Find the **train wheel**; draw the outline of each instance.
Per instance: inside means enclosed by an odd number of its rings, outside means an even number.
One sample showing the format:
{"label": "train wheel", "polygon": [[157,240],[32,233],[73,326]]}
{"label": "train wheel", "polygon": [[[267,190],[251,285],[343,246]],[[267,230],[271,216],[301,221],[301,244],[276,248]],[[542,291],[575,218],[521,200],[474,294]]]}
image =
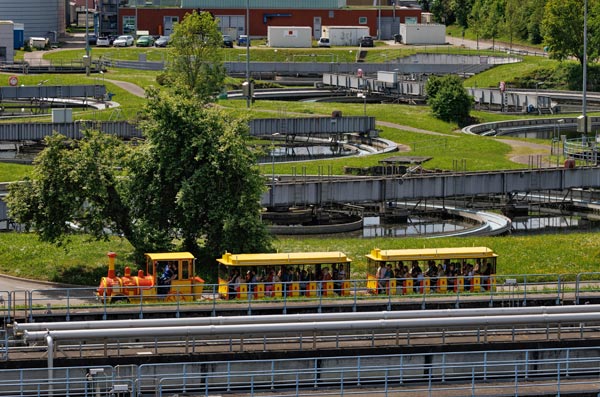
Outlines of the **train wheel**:
{"label": "train wheel", "polygon": [[165,301],[170,302],[176,302],[181,299],[178,292],[173,292],[175,293],[170,293],[165,297]]}
{"label": "train wheel", "polygon": [[129,301],[127,297],[123,296],[114,296],[110,301],[111,304],[128,303],[129,303]]}

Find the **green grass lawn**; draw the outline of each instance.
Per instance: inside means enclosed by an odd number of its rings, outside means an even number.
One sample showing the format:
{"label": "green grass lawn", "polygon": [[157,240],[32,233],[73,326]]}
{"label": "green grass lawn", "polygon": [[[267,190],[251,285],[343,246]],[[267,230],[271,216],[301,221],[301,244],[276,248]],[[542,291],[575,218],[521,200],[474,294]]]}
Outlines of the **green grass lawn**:
{"label": "green grass lawn", "polygon": [[[351,238],[323,236],[278,237],[274,244],[278,252],[341,251],[347,254],[353,261],[352,278],[363,279],[366,273],[366,263],[365,256],[372,248],[389,249],[476,246],[486,246],[492,249],[499,255],[497,273],[503,275],[534,274],[538,275],[561,274],[573,274],[581,272],[595,272],[600,258],[600,241],[595,233],[569,233],[525,236],[446,238],[427,239],[415,238]],[[107,271],[107,253],[112,251],[117,253],[117,268],[121,269],[126,265],[135,270],[143,267],[132,262],[130,258],[132,248],[126,241],[115,237],[107,242],[90,242],[83,236],[74,236],[72,243],[66,249],[39,242],[34,235],[26,233],[0,233],[0,273],[36,279],[95,286]]]}
{"label": "green grass lawn", "polygon": [[[449,238],[434,239],[398,238],[352,239],[326,236],[289,238],[277,238],[275,244],[277,250],[282,252],[339,250],[347,253],[354,261],[354,278],[364,278],[365,266],[364,255],[376,247],[383,249],[396,248],[486,245],[499,253],[498,274],[551,273],[570,273],[595,271],[600,257],[600,240],[592,232],[521,237]],[[381,127],[381,137],[410,146],[411,151],[400,155],[432,156],[425,168],[451,169],[455,160],[465,161],[468,170],[514,169],[524,167],[508,160],[509,146],[495,139],[459,134],[457,124],[443,122],[434,118],[426,106],[367,104],[367,113],[378,120],[398,124],[397,128]],[[108,242],[91,242],[82,236],[76,236],[66,250],[38,242],[34,236],[26,233],[0,233],[0,272],[30,278],[94,285],[106,271],[108,250],[118,252],[117,266],[130,265],[137,268],[129,259],[132,247],[125,241],[115,238]],[[127,81],[146,87],[156,84],[156,73],[124,69],[111,69],[104,76],[64,75],[29,75],[19,77],[22,84],[35,85],[44,80],[49,80],[44,84],[106,84],[109,91],[117,94],[113,99],[122,105],[122,117],[134,120],[146,101],[112,84],[109,80]],[[227,111],[246,117],[294,117],[331,114],[332,110],[341,110],[344,115],[363,115],[363,104],[258,101],[248,110],[245,101],[222,100],[217,104]],[[266,60],[278,62],[323,60],[327,62],[350,62],[354,60],[355,50],[346,48],[291,50],[281,50],[253,47],[251,53],[252,60]],[[491,87],[532,71],[543,65],[553,66],[552,61],[544,58],[524,57],[523,62],[495,67],[466,81],[465,86]],[[276,173],[283,174],[302,171],[311,174],[328,169],[335,174],[342,174],[344,166],[364,167],[378,164],[379,160],[390,155],[376,155],[290,164],[276,164]],[[92,50],[93,58],[103,55],[121,59],[138,59],[140,53],[145,53],[149,60],[164,60],[167,53],[164,49],[110,48]],[[370,62],[386,61],[415,52],[414,48],[405,49],[380,45],[368,51]],[[22,179],[32,169],[28,166],[0,163],[0,181],[14,181]],[[104,111],[76,111],[73,118],[105,120],[114,118],[115,111],[111,109]],[[49,52],[45,58],[63,62],[82,58],[83,50]],[[513,116],[473,111],[471,115],[481,122],[487,122],[517,118]],[[245,60],[245,49],[226,49],[226,60]],[[440,135],[434,135],[410,131],[408,127],[431,131]],[[427,51],[466,51],[462,49],[431,49]],[[270,174],[271,164],[264,166],[264,173]],[[0,85],[6,85],[8,79],[0,76]]]}

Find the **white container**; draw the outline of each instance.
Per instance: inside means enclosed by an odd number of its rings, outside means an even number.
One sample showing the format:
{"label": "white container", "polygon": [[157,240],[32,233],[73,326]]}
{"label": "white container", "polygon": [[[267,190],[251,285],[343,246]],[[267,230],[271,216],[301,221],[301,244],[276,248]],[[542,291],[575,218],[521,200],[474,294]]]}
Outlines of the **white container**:
{"label": "white container", "polygon": [[29,40],[30,47],[33,48],[41,49],[45,48],[49,41],[47,38],[41,37],[31,37]]}
{"label": "white container", "polygon": [[402,36],[402,42],[405,44],[417,44],[440,45],[445,44],[446,28],[444,24],[400,24],[400,33]]}
{"label": "white container", "polygon": [[268,45],[271,47],[282,48],[308,48],[312,47],[312,28],[308,26],[293,27],[269,26],[268,29]]}
{"label": "white container", "polygon": [[369,27],[367,26],[322,26],[322,37],[329,38],[331,46],[358,46],[360,38],[364,36],[370,36]]}

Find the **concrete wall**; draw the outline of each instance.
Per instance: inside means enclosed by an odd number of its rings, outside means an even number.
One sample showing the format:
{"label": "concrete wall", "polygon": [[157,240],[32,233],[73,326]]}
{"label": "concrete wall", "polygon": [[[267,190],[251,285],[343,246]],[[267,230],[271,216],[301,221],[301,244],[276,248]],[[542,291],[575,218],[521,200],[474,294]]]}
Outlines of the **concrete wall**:
{"label": "concrete wall", "polygon": [[0,62],[7,62],[12,63],[14,60],[14,25],[12,21],[0,21]]}
{"label": "concrete wall", "polygon": [[446,30],[444,25],[432,24],[400,24],[400,33],[402,36],[402,42],[405,44],[429,44],[434,45],[445,44],[445,32]]}
{"label": "concrete wall", "polygon": [[66,22],[65,18],[66,12],[66,4],[65,0],[27,0],[26,3],[20,0],[2,0],[0,3],[0,17],[5,20],[11,20],[15,23],[23,23],[25,27],[24,32],[25,39],[32,37],[47,37],[51,31],[55,31],[60,35],[65,33],[66,27]]}

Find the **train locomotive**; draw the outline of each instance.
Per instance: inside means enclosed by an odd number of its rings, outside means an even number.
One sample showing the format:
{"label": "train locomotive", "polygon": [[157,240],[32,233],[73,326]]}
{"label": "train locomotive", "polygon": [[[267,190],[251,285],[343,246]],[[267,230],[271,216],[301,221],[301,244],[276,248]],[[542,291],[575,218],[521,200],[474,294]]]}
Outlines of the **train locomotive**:
{"label": "train locomotive", "polygon": [[[204,285],[204,280],[194,274],[196,258],[189,252],[157,253],[146,253],[146,270],[138,270],[137,275],[132,275],[130,267],[125,267],[123,276],[117,275],[115,271],[115,263],[116,253],[108,252],[109,265],[107,277],[102,277],[96,293],[98,300],[109,303],[123,302],[134,303],[157,301],[165,302],[188,301],[193,301],[201,299]],[[166,267],[172,268],[173,277],[167,281],[161,277]]]}

